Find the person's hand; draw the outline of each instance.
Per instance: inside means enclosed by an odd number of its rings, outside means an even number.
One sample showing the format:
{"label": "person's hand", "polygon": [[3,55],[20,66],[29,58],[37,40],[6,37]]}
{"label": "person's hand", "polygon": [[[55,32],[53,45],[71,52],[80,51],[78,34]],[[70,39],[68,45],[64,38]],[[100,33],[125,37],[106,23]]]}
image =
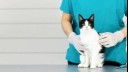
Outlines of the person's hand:
{"label": "person's hand", "polygon": [[118,32],[112,33],[108,32],[100,34],[100,41],[99,39],[100,44],[107,48],[117,45],[117,43],[122,42],[123,39],[125,38],[123,33],[120,31],[116,31]]}
{"label": "person's hand", "polygon": [[85,45],[83,44],[82,43],[80,38],[78,34],[77,36],[73,31],[69,36],[68,39],[69,43],[73,44],[78,52],[80,53],[80,50],[84,50]]}

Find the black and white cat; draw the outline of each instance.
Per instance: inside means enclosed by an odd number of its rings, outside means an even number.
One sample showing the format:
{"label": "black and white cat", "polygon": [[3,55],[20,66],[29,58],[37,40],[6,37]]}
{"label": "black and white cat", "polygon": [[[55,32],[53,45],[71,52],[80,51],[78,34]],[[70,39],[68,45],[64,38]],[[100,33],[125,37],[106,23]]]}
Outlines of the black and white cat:
{"label": "black and white cat", "polygon": [[92,68],[103,67],[104,61],[104,47],[103,49],[99,42],[99,36],[97,32],[94,28],[94,14],[92,14],[89,19],[84,19],[80,14],[79,16],[79,20],[80,34],[81,41],[85,46],[85,51],[84,49],[83,54],[80,55],[80,59],[81,63],[77,66],[80,67],[88,67]]}

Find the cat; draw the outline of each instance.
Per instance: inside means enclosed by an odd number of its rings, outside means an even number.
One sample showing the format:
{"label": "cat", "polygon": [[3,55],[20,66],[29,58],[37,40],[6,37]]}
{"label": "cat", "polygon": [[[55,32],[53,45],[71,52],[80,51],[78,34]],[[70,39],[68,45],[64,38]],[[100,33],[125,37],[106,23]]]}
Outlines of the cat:
{"label": "cat", "polygon": [[80,34],[81,42],[85,45],[85,49],[84,51],[80,51],[82,52],[80,56],[80,59],[81,63],[77,66],[81,68],[81,67],[84,68],[88,67],[92,68],[103,67],[104,61],[104,48],[100,45],[99,40],[99,35],[95,29],[94,28],[94,14],[92,14],[89,19],[84,19],[80,14],[79,17],[79,22]]}

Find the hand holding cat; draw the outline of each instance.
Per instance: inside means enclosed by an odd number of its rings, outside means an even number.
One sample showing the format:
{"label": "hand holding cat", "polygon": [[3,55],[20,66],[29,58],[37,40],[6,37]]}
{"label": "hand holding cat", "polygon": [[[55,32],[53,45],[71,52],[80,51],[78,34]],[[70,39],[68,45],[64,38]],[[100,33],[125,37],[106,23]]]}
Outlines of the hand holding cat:
{"label": "hand holding cat", "polygon": [[80,52],[80,50],[84,50],[84,46],[81,42],[81,41],[80,37],[73,32],[69,35],[68,40],[69,42],[74,45],[77,51]]}
{"label": "hand holding cat", "polygon": [[122,41],[125,37],[123,33],[120,31],[116,31],[118,32],[112,33],[108,32],[100,34],[100,40],[99,41],[102,46],[103,44],[103,46],[108,48],[114,46],[118,43]]}

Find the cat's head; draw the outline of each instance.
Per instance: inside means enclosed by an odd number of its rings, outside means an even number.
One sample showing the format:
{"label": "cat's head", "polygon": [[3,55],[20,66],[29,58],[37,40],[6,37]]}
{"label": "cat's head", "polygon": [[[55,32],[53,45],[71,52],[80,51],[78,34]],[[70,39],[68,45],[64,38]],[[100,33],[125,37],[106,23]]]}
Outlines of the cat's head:
{"label": "cat's head", "polygon": [[85,19],[81,16],[83,15],[79,15],[79,26],[80,30],[89,31],[93,29],[94,29],[94,14],[93,14],[88,18],[90,19]]}

